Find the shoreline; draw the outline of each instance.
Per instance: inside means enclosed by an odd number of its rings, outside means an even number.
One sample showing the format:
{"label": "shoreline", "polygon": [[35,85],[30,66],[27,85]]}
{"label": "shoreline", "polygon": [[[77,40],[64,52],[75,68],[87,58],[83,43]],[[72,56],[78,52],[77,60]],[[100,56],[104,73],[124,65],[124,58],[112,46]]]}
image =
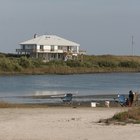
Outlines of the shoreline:
{"label": "shoreline", "polygon": [[[98,100],[84,101],[80,100],[82,101],[73,101],[69,103],[65,103],[61,101],[62,102],[46,102],[38,103],[40,102],[32,103],[34,102],[30,103],[20,103],[12,102],[0,101],[0,108],[50,108],[48,107],[54,108],[58,108],[56,107],[61,108],[131,108],[140,106],[140,99],[137,103],[137,105],[134,105],[133,103],[132,107],[127,107],[129,106],[123,107],[118,103],[114,100]],[[109,106],[106,105],[106,101],[109,102]],[[92,104],[95,104],[95,107],[92,106]]]}
{"label": "shoreline", "polygon": [[117,71],[113,70],[101,70],[97,71],[85,72],[63,72],[65,73],[61,72],[37,72],[33,71],[33,72],[31,71],[30,73],[29,71],[27,72],[23,71],[25,72],[0,72],[0,76],[13,76],[28,75],[75,75],[90,74],[104,74],[119,73],[140,73],[140,72],[139,68],[138,70],[123,70],[119,71],[115,70]]}
{"label": "shoreline", "polygon": [[[109,101],[110,107],[117,107],[121,106],[114,100],[117,99],[117,94],[110,94],[100,95],[96,94],[98,95],[73,95],[73,98],[71,102],[65,103],[62,101],[61,97],[57,96],[57,95],[53,97],[50,95],[42,95],[24,96],[12,96],[0,97],[0,108],[17,107],[34,107],[32,108],[39,107],[74,107],[91,107],[91,103],[96,103],[96,107],[106,107],[105,102],[108,101]],[[137,105],[137,106],[140,105],[140,94],[137,95],[139,95],[139,99]],[[122,94],[127,98],[128,98],[128,94]]]}

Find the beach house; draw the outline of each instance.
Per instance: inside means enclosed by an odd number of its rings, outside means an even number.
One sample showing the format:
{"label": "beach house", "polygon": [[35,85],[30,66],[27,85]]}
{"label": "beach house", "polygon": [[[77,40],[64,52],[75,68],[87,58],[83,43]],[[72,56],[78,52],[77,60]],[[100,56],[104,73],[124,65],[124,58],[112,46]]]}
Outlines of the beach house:
{"label": "beach house", "polygon": [[65,60],[65,61],[69,59],[76,59],[81,52],[79,50],[80,45],[76,43],[63,38],[59,37],[55,35],[47,35],[37,36],[36,33],[32,39],[31,39],[20,43],[20,49],[16,49],[16,53],[17,51],[18,55],[22,55],[24,54],[29,56],[33,58],[40,58],[44,60],[44,61],[57,60]]}

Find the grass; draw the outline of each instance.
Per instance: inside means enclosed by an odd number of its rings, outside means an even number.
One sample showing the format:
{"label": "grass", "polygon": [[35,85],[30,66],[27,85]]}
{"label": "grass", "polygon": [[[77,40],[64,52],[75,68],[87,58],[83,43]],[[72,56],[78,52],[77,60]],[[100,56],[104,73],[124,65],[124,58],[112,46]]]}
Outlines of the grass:
{"label": "grass", "polygon": [[140,107],[138,108],[133,108],[125,112],[119,113],[114,115],[112,119],[113,120],[119,121],[120,122],[135,123],[140,123]]}
{"label": "grass", "polygon": [[104,123],[108,125],[111,124],[120,124],[124,125],[130,123],[136,124],[140,124],[140,107],[132,107],[134,108],[127,110],[129,111],[122,112],[115,114],[112,118],[99,120],[99,123]]}
{"label": "grass", "polygon": [[100,55],[96,56],[92,55],[86,55],[82,57],[78,57],[78,59],[76,60],[61,61],[57,61],[43,62],[42,60],[38,59],[33,59],[22,56],[23,57],[10,57],[3,54],[1,54],[0,57],[0,72],[1,76],[3,74],[73,74],[92,73],[111,72],[140,72],[140,56],[124,56],[104,55]]}

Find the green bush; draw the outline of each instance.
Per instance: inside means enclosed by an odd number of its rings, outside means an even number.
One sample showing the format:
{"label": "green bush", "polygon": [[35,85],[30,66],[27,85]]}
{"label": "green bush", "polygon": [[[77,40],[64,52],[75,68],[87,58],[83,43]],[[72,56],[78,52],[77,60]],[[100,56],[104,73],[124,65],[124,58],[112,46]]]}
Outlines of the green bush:
{"label": "green bush", "polygon": [[16,62],[13,66],[13,70],[16,71],[22,71],[23,68],[17,63]]}
{"label": "green bush", "polygon": [[111,119],[112,120],[116,120],[120,122],[136,123],[140,123],[140,108],[138,107],[136,108],[134,108],[124,112],[120,112],[120,113],[114,115]]}
{"label": "green bush", "polygon": [[123,121],[127,119],[128,117],[129,119],[129,115],[127,111],[126,112],[122,112],[114,115],[112,119],[119,121]]}
{"label": "green bush", "polygon": [[66,60],[66,65],[70,67],[82,67],[83,65],[84,64],[79,61],[75,60],[68,60],[67,62]]}
{"label": "green bush", "polygon": [[83,65],[85,67],[92,68],[90,67],[96,66],[90,62],[84,62]]}
{"label": "green bush", "polygon": [[0,58],[4,58],[5,56],[5,55],[0,53]]}
{"label": "green bush", "polygon": [[104,61],[106,60],[97,62],[98,66],[101,67],[117,67],[118,66],[115,62],[109,61]]}
{"label": "green bush", "polygon": [[119,63],[119,67],[123,67],[132,68],[138,68],[140,65],[138,62],[132,61],[124,61]]}
{"label": "green bush", "polygon": [[31,65],[35,67],[39,67],[44,64],[41,59],[32,59],[31,61]]}
{"label": "green bush", "polygon": [[22,69],[22,68],[18,63],[16,59],[14,59],[3,57],[4,58],[0,58],[0,70],[3,71],[21,71]]}
{"label": "green bush", "polygon": [[12,65],[9,59],[7,59],[4,57],[0,59],[0,69],[3,71],[12,71]]}
{"label": "green bush", "polygon": [[24,68],[28,68],[33,67],[32,62],[29,58],[25,57],[21,57],[19,60],[18,64],[22,67]]}
{"label": "green bush", "polygon": [[12,59],[10,63],[12,64],[12,70],[15,71],[21,71],[23,68],[18,64],[18,60],[17,59],[13,59],[13,61]]}

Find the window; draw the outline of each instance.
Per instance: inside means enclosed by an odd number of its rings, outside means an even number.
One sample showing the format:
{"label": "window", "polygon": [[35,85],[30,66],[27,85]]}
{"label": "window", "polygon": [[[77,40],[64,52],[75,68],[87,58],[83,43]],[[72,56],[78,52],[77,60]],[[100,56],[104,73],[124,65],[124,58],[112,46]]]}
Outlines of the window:
{"label": "window", "polygon": [[51,49],[51,51],[54,51],[54,46],[52,44]]}
{"label": "window", "polygon": [[22,49],[25,50],[25,45],[22,45]]}
{"label": "window", "polygon": [[43,50],[44,48],[44,46],[42,45],[40,45],[40,50]]}
{"label": "window", "polygon": [[55,54],[51,54],[51,58],[55,58]]}
{"label": "window", "polygon": [[64,48],[62,46],[58,46],[58,50],[62,50]]}

